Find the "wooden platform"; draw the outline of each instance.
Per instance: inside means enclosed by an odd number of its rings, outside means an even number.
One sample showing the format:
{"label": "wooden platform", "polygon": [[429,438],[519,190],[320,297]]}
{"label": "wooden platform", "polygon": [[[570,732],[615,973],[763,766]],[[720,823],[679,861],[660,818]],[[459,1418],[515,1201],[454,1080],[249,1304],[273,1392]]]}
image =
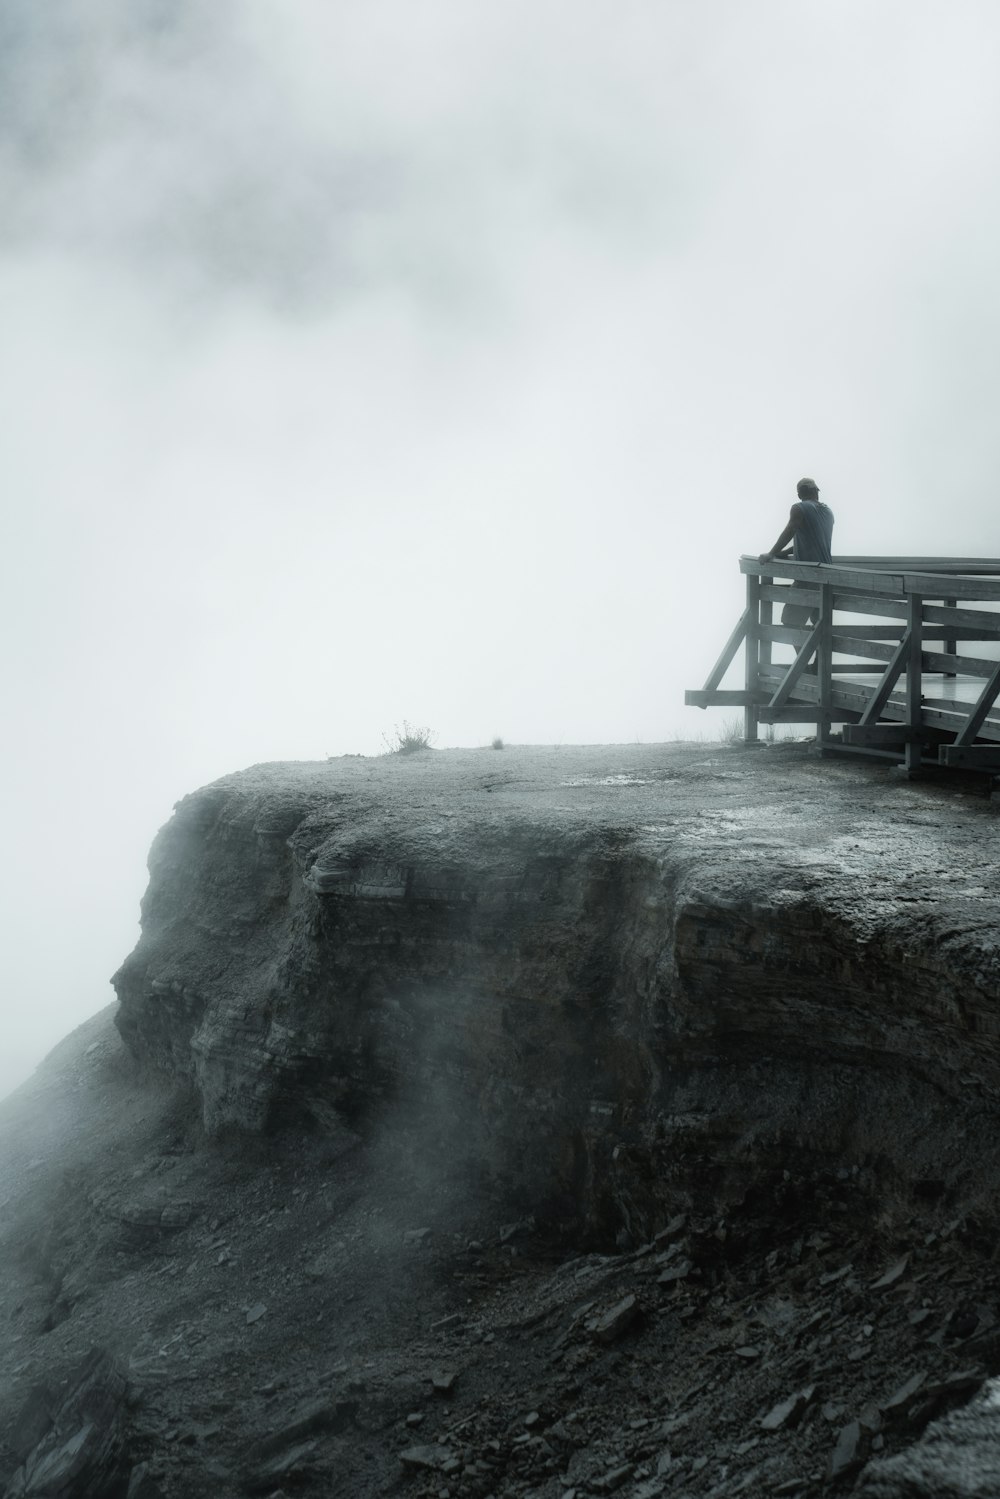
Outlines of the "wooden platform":
{"label": "wooden platform", "polygon": [[[787,722],[814,725],[823,752],[854,752],[896,760],[912,773],[930,765],[1000,774],[1000,559],[899,557],[837,557],[831,565],[742,558],[739,567],[746,578],[747,604],[703,688],[685,693],[688,705],[743,707],[747,742],[758,739],[760,725]],[[723,685],[743,650],[742,686]],[[798,606],[803,623],[780,623],[786,605]]]}

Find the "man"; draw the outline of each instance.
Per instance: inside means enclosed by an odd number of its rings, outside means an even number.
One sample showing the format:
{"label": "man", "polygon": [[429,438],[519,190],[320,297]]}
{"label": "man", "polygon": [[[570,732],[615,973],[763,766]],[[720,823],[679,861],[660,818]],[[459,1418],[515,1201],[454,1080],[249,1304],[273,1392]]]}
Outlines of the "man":
{"label": "man", "polygon": [[[789,520],[772,549],[760,555],[759,560],[762,564],[787,554],[785,550],[791,541],[791,553],[793,561],[829,564],[832,560],[831,547],[834,517],[829,507],[819,500],[819,490],[813,478],[802,478],[797,485],[798,500],[791,507]],[[816,611],[799,605],[787,604],[782,611],[782,625],[801,626],[810,623],[816,616]]]}

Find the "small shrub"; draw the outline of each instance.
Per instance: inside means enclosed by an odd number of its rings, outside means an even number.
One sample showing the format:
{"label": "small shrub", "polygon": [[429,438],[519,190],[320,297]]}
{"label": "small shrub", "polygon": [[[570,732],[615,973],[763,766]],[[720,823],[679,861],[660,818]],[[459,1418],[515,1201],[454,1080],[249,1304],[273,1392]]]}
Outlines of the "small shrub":
{"label": "small shrub", "polygon": [[392,738],[383,733],[383,740],[389,753],[405,755],[431,748],[434,731],[427,727],[414,726],[404,719],[401,727],[395,725]]}
{"label": "small shrub", "polygon": [[491,748],[494,750],[503,750],[505,747],[503,738],[500,736],[495,736],[491,742]]}

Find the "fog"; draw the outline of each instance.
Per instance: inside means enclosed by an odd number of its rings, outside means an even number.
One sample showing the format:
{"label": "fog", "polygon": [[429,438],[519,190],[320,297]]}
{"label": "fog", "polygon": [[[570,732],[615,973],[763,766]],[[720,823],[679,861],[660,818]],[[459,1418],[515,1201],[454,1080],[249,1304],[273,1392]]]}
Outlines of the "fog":
{"label": "fog", "polygon": [[990,0],[929,5],[907,0],[623,0],[613,8],[590,1],[242,0],[208,6],[152,0],[9,0],[0,20],[0,279],[4,567],[7,1007],[0,1093],[17,1083],[59,1037],[111,998],[107,978],[134,943],[147,846],[180,795],[254,761],[379,752],[403,720],[433,729],[437,745],[662,741],[718,732],[717,718],[683,707],[683,688],[700,685],[741,607],[737,556],[774,542],[801,474],[814,475],[837,517],[834,551],[998,554],[992,405],[1000,358],[997,50],[1000,14]]}

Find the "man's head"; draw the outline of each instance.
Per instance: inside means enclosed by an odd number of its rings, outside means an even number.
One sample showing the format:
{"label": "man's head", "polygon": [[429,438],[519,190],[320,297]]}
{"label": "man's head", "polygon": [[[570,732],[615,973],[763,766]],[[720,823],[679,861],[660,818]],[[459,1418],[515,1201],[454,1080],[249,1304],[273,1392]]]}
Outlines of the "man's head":
{"label": "man's head", "polygon": [[818,500],[819,490],[817,484],[812,478],[802,478],[797,485],[797,493],[799,498],[803,500]]}

